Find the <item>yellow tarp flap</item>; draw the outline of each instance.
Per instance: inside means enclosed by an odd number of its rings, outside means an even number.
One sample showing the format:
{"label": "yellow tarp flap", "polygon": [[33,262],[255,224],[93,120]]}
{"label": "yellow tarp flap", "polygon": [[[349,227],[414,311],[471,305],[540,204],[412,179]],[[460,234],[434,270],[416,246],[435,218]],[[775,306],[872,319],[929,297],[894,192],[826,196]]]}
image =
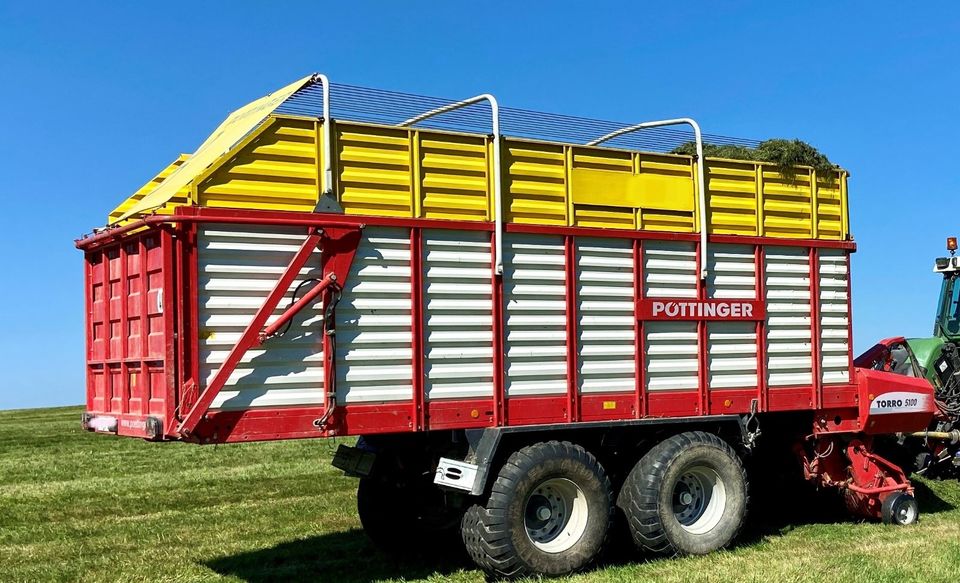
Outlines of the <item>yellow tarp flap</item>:
{"label": "yellow tarp flap", "polygon": [[139,214],[162,206],[178,193],[183,187],[189,184],[198,176],[259,124],[285,100],[312,80],[312,75],[294,82],[231,113],[226,119],[200,146],[189,158],[155,188],[113,222],[118,222]]}

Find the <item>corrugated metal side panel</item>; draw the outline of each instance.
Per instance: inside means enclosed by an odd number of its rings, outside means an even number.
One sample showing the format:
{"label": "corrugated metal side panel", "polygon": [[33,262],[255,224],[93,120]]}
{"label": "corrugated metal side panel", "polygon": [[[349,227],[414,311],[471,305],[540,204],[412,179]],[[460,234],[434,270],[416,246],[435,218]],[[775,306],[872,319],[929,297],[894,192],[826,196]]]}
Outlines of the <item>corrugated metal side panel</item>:
{"label": "corrugated metal side panel", "polygon": [[632,392],[636,389],[635,326],[633,279],[633,246],[631,240],[606,238],[577,238],[577,281],[579,353],[579,387],[581,392]]}
{"label": "corrugated metal side panel", "polygon": [[820,327],[821,339],[821,363],[822,379],[825,384],[849,382],[849,355],[850,351],[849,324],[849,304],[847,274],[847,263],[849,259],[847,252],[840,250],[821,249],[819,254]]}
{"label": "corrugated metal side panel", "polygon": [[493,338],[492,267],[490,249],[490,234],[485,232],[425,230],[423,234],[423,247],[425,322],[424,365],[427,399],[493,397]]}
{"label": "corrugated metal side panel", "polygon": [[[201,379],[204,386],[210,381],[306,237],[305,229],[222,225],[211,225],[198,230],[199,335]],[[212,405],[213,409],[239,409],[264,406],[319,404],[324,402],[322,353],[320,327],[322,311],[319,302],[299,314],[286,334],[269,340],[261,346],[248,350]],[[320,270],[320,251],[317,249],[288,292],[288,296],[298,284],[306,279],[323,277]],[[284,300],[272,316],[270,322],[288,305]]]}
{"label": "corrugated metal side panel", "polygon": [[[115,208],[108,216],[108,225],[116,222],[126,212],[153,190],[189,158],[189,154],[180,154],[180,156],[165,168],[157,175],[141,187],[132,195]],[[189,188],[184,188],[179,191],[158,210],[158,214],[169,214],[174,207],[189,204]],[[130,218],[118,224],[122,224],[136,219]]]}
{"label": "corrugated metal side panel", "polygon": [[763,197],[764,235],[770,237],[797,238],[813,238],[810,175],[810,170],[800,171],[792,178],[783,175],[768,167],[764,167],[762,179],[763,183]]}
{"label": "corrugated metal side panel", "polygon": [[266,124],[262,131],[198,185],[199,205],[209,207],[245,208],[273,210],[312,211],[316,206],[318,194],[317,145],[317,123],[309,120],[273,119]]}
{"label": "corrugated metal side panel", "polygon": [[834,175],[830,181],[819,180],[817,187],[817,216],[818,238],[825,239],[846,239],[846,231],[843,224],[843,217],[845,213],[844,207],[846,203],[842,196],[841,187],[841,180],[845,180],[845,175],[842,179]]}
{"label": "corrugated metal side panel", "polygon": [[[756,325],[752,322],[709,322],[707,326],[708,380],[710,388],[747,388],[757,386],[757,342]],[[711,274],[707,283],[708,297],[718,299],[756,299],[756,287],[755,254],[752,246],[738,245],[713,245],[708,248],[708,262]]]}
{"label": "corrugated metal side panel", "polygon": [[504,242],[505,360],[507,396],[563,394],[567,391],[566,346],[565,258],[563,238],[559,236],[506,234]]}
{"label": "corrugated metal side panel", "polygon": [[411,217],[414,211],[411,171],[412,167],[410,138],[408,129],[336,124],[336,129],[339,166],[338,171],[338,198],[346,214]]}
{"label": "corrugated metal side panel", "polygon": [[[648,391],[694,389],[698,388],[698,338],[696,322],[679,322],[651,321],[644,324],[646,387]],[[697,282],[695,245],[691,243],[656,241],[645,241],[643,263],[644,287],[644,297],[697,298],[696,288]]]}
{"label": "corrugated metal side panel", "polygon": [[412,301],[410,233],[408,229],[368,227],[364,231],[336,312],[337,337],[336,370],[338,401],[342,403],[412,400]]}
{"label": "corrugated metal side panel", "polygon": [[506,220],[510,222],[556,225],[567,225],[566,161],[564,147],[559,145],[528,143],[510,140],[505,142],[505,154],[503,174],[505,181],[505,190],[504,203]]}
{"label": "corrugated metal side panel", "polygon": [[570,163],[567,179],[567,195],[571,200],[567,202],[572,210],[572,225],[583,227],[626,229],[636,229],[636,189],[630,189],[630,183],[637,184],[637,177],[634,171],[634,153],[593,148],[568,148],[567,159]]}
{"label": "corrugated metal side panel", "polygon": [[710,233],[721,234],[757,235],[757,166],[751,162],[741,163],[709,160],[706,167],[708,196],[710,211],[708,215]]}
{"label": "corrugated metal side panel", "polygon": [[420,216],[427,218],[465,220],[488,220],[490,216],[490,171],[488,155],[488,138],[417,131],[414,136],[417,143],[420,189],[418,196],[422,201]]}
{"label": "corrugated metal side panel", "polygon": [[689,158],[685,157],[642,153],[637,155],[637,171],[642,179],[646,191],[650,194],[646,203],[639,211],[638,225],[640,229],[653,231],[690,233],[695,231],[697,222],[694,215],[695,184],[693,179],[694,167]]}
{"label": "corrugated metal side panel", "polygon": [[768,385],[773,386],[810,385],[812,380],[811,308],[809,258],[807,248],[767,247],[765,255],[765,278],[767,321],[767,367]]}

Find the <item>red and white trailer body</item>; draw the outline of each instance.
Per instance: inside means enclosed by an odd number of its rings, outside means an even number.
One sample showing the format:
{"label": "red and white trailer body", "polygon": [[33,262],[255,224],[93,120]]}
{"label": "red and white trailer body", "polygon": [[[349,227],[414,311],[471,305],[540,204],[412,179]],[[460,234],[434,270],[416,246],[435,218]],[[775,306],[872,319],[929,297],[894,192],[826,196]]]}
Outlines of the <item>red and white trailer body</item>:
{"label": "red and white trailer body", "polygon": [[[702,552],[730,543],[743,520],[746,486],[739,459],[753,448],[765,425],[786,436],[783,455],[797,456],[808,480],[844,491],[849,507],[861,515],[908,523],[917,516],[910,483],[899,468],[874,453],[873,436],[926,428],[935,411],[932,387],[924,380],[853,366],[850,261],[855,245],[845,233],[846,175],[838,171],[839,188],[820,183],[813,169],[802,188],[759,164],[707,160],[619,151],[502,139],[492,98],[495,134],[484,137],[341,123],[331,135],[332,118],[273,120],[243,131],[215,167],[189,169],[189,158],[154,190],[173,184],[159,211],[134,213],[154,194],[138,194],[111,215],[122,223],[76,242],[85,255],[87,378],[86,429],[128,436],[216,443],[336,436],[362,436],[357,448],[341,448],[336,465],[363,477],[358,497],[364,527],[382,541],[398,523],[417,523],[421,535],[444,531],[424,516],[453,516],[476,563],[499,575],[570,572],[597,556],[615,503],[626,515],[638,544],[662,552]],[[643,502],[652,496],[675,511],[675,517],[653,516]],[[413,500],[402,517],[383,505],[399,495]],[[561,205],[544,202],[549,187],[562,193]],[[212,163],[202,147],[192,159]],[[194,171],[192,186],[176,176]]]}
{"label": "red and white trailer body", "polygon": [[[174,217],[155,217],[148,228],[84,239],[88,308],[88,411],[90,425],[130,436],[221,442],[567,423],[816,410],[827,422],[820,430],[870,431],[859,409],[913,380],[860,374],[852,365],[849,266],[853,242],[789,241],[730,236],[711,238],[707,281],[699,279],[698,237],[574,228],[507,225],[503,278],[494,276],[490,224],[277,212],[181,208]],[[322,278],[340,256],[339,299],[331,322],[337,341],[325,343],[320,324],[330,298],[310,304],[284,336],[252,342],[233,366],[228,357],[282,275],[292,276],[256,332],[281,315],[295,287]],[[288,269],[314,228],[358,233],[355,239],[316,245],[294,274]],[[181,423],[220,372],[225,378],[192,430],[183,434]],[[335,381],[328,401],[328,376]]]}

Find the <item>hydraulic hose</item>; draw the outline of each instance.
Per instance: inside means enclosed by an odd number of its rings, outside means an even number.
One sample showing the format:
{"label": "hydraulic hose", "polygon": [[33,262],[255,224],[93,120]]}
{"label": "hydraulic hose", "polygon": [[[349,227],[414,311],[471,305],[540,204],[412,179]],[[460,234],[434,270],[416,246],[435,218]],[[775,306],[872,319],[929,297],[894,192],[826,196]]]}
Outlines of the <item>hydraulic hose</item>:
{"label": "hydraulic hose", "polygon": [[955,429],[948,432],[936,431],[928,431],[909,433],[908,435],[912,437],[921,438],[941,440],[949,441],[952,444],[960,443],[960,430]]}

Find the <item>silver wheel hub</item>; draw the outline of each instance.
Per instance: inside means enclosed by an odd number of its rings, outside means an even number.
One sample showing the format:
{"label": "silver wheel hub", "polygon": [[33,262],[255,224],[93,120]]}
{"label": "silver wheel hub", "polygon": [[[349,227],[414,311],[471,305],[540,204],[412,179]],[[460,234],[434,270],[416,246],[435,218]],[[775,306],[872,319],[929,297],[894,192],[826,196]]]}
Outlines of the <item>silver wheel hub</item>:
{"label": "silver wheel hub", "polygon": [[528,538],[539,550],[550,553],[557,553],[565,551],[574,546],[585,532],[589,513],[586,498],[580,487],[570,480],[563,478],[553,478],[540,483],[528,497],[524,509],[524,527]]}
{"label": "silver wheel hub", "polygon": [[673,513],[681,527],[693,534],[704,534],[717,526],[721,519],[726,506],[726,494],[725,485],[717,472],[708,466],[693,466],[684,470],[674,487],[673,498]]}

